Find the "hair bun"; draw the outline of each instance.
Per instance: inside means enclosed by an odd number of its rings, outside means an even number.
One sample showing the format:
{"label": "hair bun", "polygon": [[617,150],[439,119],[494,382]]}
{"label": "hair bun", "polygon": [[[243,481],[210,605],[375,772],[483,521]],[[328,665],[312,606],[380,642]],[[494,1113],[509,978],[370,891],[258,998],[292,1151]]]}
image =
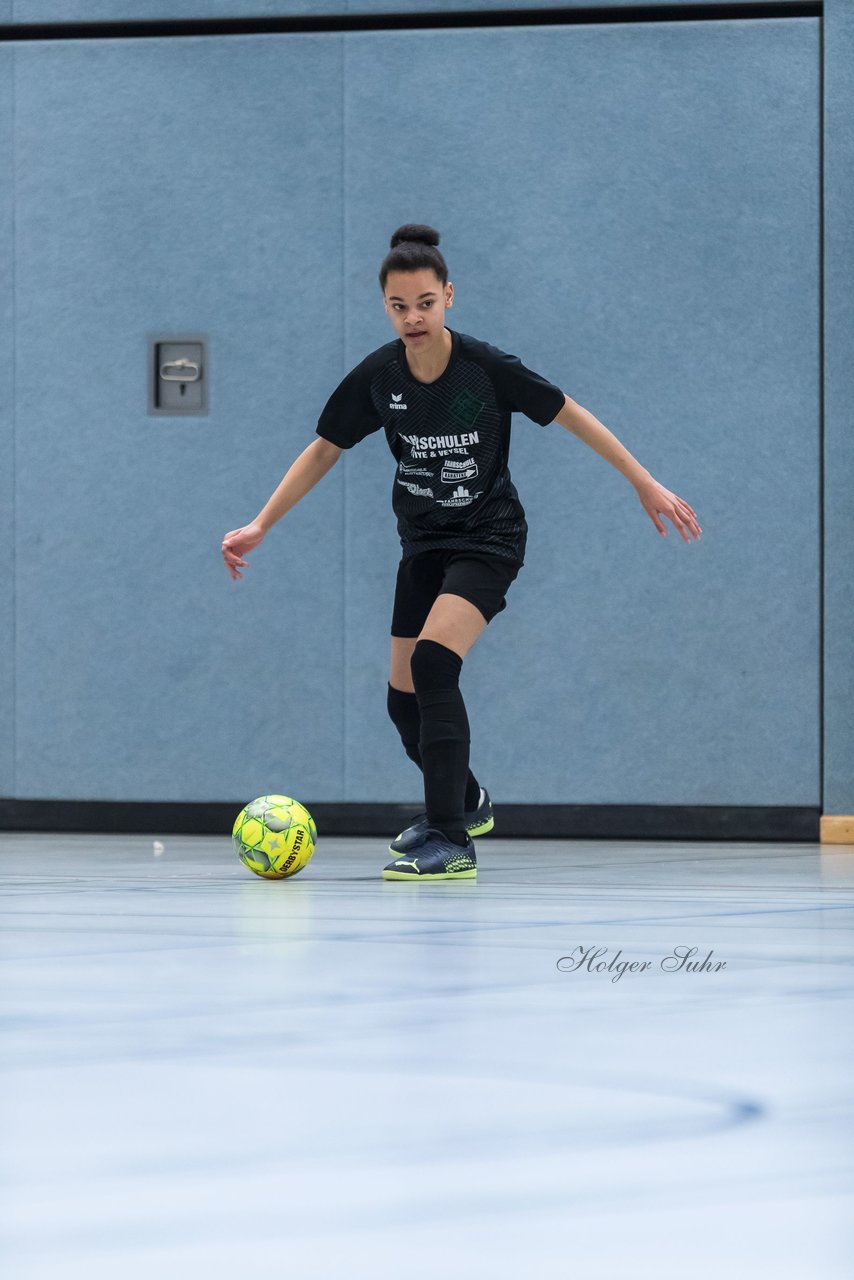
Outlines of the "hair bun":
{"label": "hair bun", "polygon": [[438,246],[440,239],[440,233],[429,226],[418,224],[405,224],[397,229],[393,234],[390,241],[390,248],[393,249],[398,245],[405,242],[423,243],[432,246]]}

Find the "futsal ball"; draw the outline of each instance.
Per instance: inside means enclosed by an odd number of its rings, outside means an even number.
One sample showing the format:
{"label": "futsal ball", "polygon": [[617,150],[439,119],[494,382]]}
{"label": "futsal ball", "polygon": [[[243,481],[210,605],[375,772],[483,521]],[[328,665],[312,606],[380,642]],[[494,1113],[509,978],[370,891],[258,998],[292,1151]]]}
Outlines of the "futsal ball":
{"label": "futsal ball", "polygon": [[316,845],[318,833],[313,819],[305,807],[290,797],[275,794],[259,797],[243,808],[236,818],[232,832],[233,845],[241,862],[254,873],[265,878],[283,878],[297,874],[309,863]]}

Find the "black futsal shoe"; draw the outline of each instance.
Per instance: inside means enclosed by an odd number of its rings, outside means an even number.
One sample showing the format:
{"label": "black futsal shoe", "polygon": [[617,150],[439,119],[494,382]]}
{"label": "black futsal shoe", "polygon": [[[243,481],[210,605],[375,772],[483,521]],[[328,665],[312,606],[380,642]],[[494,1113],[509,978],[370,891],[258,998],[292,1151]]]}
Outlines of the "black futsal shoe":
{"label": "black futsal shoe", "polygon": [[420,842],[406,854],[397,858],[383,869],[382,876],[387,879],[417,881],[427,880],[472,879],[477,876],[477,869],[474,843],[467,834],[467,846],[458,846],[438,829],[428,827],[422,834]]}
{"label": "black futsal shoe", "polygon": [[[479,805],[475,811],[464,813],[464,823],[467,834],[471,837],[481,836],[491,831],[494,826],[493,808],[488,792],[481,787]],[[428,815],[424,812],[415,816],[412,823],[393,840],[389,846],[389,851],[395,854],[406,854],[420,843],[429,827]]]}

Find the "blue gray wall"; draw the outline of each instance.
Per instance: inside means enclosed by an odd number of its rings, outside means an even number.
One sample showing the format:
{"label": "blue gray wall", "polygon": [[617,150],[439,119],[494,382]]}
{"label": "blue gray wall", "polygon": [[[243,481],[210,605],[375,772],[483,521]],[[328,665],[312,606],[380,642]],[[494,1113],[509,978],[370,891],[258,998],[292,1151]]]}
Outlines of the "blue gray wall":
{"label": "blue gray wall", "polygon": [[[462,669],[477,773],[502,801],[594,804],[821,805],[821,389],[836,415],[824,438],[840,467],[828,486],[825,681],[829,704],[850,679],[850,567],[845,567],[848,370],[842,359],[854,319],[824,249],[834,322],[820,363],[820,22],[817,18],[553,27],[30,42],[0,44],[3,254],[1,383],[3,587],[0,794],[22,798],[225,801],[275,790],[318,801],[409,801],[420,797],[420,774],[404,755],[385,709],[392,590],[399,549],[390,503],[392,461],[380,432],[352,451],[252,554],[244,580],[232,583],[218,555],[222,533],[249,521],[311,438],[322,403],[347,369],[391,335],[375,276],[392,228],[415,218],[439,226],[457,292],[452,325],[516,353],[600,417],[657,478],[696,507],[705,535],[698,545],[658,536],[625,479],[563,429],[515,418],[511,467],[531,528],[526,566]],[[210,415],[186,420],[147,416],[146,337],[160,332],[210,334]],[[854,735],[847,710],[827,719],[825,812],[854,812]],[[121,5],[7,4],[15,22],[124,17]],[[847,132],[852,81],[838,50],[833,129]],[[210,15],[210,3],[134,4],[134,17]],[[308,5],[251,5],[252,14],[306,12]],[[850,56],[854,41],[846,15],[835,27]]]}

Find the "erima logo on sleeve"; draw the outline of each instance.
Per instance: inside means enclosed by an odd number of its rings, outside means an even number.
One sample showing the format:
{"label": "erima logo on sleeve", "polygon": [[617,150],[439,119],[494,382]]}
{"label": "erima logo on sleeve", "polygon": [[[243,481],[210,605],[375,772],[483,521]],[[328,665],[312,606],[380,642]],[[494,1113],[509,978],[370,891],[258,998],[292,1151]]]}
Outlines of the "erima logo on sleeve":
{"label": "erima logo on sleeve", "polygon": [[389,404],[389,408],[395,410],[407,410],[407,403],[400,403],[403,397],[403,393],[396,395],[392,393],[392,400]]}

